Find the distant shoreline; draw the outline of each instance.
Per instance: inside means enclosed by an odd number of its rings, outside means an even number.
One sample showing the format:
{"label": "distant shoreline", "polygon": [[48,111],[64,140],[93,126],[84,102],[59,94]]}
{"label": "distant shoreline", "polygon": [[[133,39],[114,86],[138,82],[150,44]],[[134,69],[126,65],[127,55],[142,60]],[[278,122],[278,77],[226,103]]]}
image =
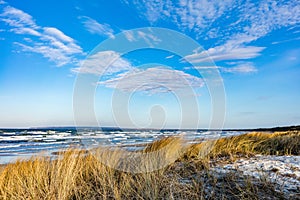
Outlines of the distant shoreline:
{"label": "distant shoreline", "polygon": [[16,131],[26,131],[24,130],[31,131],[78,131],[76,130],[82,131],[86,130],[87,131],[136,131],[160,131],[164,132],[171,131],[247,131],[251,132],[256,131],[270,132],[283,131],[289,131],[300,130],[300,125],[294,125],[290,126],[273,127],[269,128],[236,128],[230,129],[232,128],[220,129],[208,129],[210,128],[204,129],[206,128],[200,129],[173,129],[169,128],[165,129],[141,129],[129,128],[107,127],[92,127],[84,126],[78,127],[74,126],[48,127],[40,127],[20,128],[0,128],[0,133],[5,131],[9,132]]}

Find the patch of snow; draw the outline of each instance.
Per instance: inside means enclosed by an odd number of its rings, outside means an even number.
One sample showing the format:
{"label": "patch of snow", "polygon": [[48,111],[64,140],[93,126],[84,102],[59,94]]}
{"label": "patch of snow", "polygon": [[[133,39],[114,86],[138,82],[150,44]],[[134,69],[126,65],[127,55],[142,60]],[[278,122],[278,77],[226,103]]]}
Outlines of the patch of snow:
{"label": "patch of snow", "polygon": [[239,159],[233,163],[227,164],[219,164],[211,169],[221,173],[225,173],[231,171],[238,171],[243,173],[243,175],[251,176],[257,178],[265,178],[271,182],[276,184],[278,190],[282,191],[285,195],[291,193],[300,194],[300,156],[267,156],[257,155],[251,158],[243,158]]}

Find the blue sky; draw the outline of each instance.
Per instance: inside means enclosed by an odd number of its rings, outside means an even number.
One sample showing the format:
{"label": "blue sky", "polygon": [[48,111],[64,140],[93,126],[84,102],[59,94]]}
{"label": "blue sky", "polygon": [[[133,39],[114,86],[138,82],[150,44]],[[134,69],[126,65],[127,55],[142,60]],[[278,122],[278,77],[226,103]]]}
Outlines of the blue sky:
{"label": "blue sky", "polygon": [[[265,127],[300,124],[300,4],[299,0],[281,1],[240,1],[236,0],[214,1],[199,0],[191,1],[154,1],[150,0],[118,1],[91,0],[87,1],[72,0],[68,1],[40,1],[36,0],[24,1],[11,0],[7,1],[0,0],[0,127],[64,126],[69,125],[97,125],[82,113],[82,121],[74,121],[73,105],[77,76],[94,76],[99,78],[91,84],[95,90],[93,98],[95,105],[94,111],[99,124],[103,126],[165,127],[204,128],[209,127],[214,106],[208,84],[203,76],[213,67],[219,74],[226,93],[226,111],[224,127],[233,128]],[[170,44],[178,45],[187,53],[183,56],[151,47],[162,41],[149,27],[156,28],[161,27],[179,32],[196,41],[203,48],[197,49],[188,49],[188,44],[181,44],[170,39]],[[149,48],[122,54],[114,48],[99,51],[96,47],[104,41],[116,42],[122,35],[130,45],[139,40],[149,44]],[[117,59],[103,72],[103,67],[112,57]],[[197,110],[192,103],[184,109],[184,101],[197,103]],[[192,89],[194,95],[179,95],[187,90]],[[145,26],[149,31],[131,31]],[[129,120],[122,113],[125,106],[127,112]],[[196,126],[192,123],[196,118],[201,121]]]}

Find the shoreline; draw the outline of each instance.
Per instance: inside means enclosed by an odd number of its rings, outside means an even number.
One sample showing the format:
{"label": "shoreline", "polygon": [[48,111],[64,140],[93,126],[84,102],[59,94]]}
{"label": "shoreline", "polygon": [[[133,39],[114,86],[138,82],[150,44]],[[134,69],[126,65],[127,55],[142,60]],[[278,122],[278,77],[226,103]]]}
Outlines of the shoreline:
{"label": "shoreline", "polygon": [[173,128],[157,129],[153,128],[153,129],[149,128],[141,129],[130,128],[110,127],[99,127],[81,126],[75,127],[77,126],[58,126],[40,127],[18,128],[1,128],[0,126],[0,134],[2,130],[3,131],[69,131],[74,132],[78,130],[80,131],[89,130],[98,131],[96,130],[109,131],[236,131],[257,132],[272,132],[293,131],[300,131],[300,125],[291,125],[287,126],[270,127],[262,128],[235,128],[213,129],[204,128],[198,129],[171,129]]}

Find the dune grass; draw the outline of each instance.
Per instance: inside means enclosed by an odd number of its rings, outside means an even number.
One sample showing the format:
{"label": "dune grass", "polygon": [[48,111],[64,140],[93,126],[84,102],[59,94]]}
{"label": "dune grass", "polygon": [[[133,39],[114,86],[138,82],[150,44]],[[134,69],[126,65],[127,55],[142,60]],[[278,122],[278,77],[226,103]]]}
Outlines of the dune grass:
{"label": "dune grass", "polygon": [[[208,154],[210,158],[226,157],[233,158],[241,156],[251,156],[256,154],[271,155],[300,155],[300,131],[288,131],[286,132],[277,132],[273,133],[259,132],[253,132],[236,136],[221,138],[213,142],[214,146]],[[193,158],[198,157],[201,153],[206,142],[197,144],[191,145],[187,151],[186,156],[189,158]]]}
{"label": "dune grass", "polygon": [[[272,199],[283,199],[282,194],[275,191],[273,185],[266,180],[256,180],[237,174],[218,174],[209,170],[209,162],[218,158],[234,159],[239,156],[249,156],[257,154],[292,155],[300,155],[300,132],[292,131],[276,133],[251,133],[189,145],[183,145],[181,138],[173,137],[161,139],[146,146],[140,155],[146,155],[157,152],[161,152],[153,155],[148,158],[160,160],[151,164],[146,160],[138,160],[134,165],[141,161],[147,163],[141,166],[147,172],[141,173],[132,173],[128,170],[119,170],[118,166],[123,163],[126,152],[122,150],[104,149],[88,152],[71,149],[60,153],[58,159],[52,160],[48,157],[43,156],[35,157],[26,161],[19,161],[5,166],[0,169],[0,199],[74,199],[260,199],[265,197]],[[171,161],[168,165],[149,171],[149,165],[158,164],[161,160]],[[207,144],[214,144],[210,151],[203,154],[207,148]],[[102,161],[108,159],[108,164]]]}

